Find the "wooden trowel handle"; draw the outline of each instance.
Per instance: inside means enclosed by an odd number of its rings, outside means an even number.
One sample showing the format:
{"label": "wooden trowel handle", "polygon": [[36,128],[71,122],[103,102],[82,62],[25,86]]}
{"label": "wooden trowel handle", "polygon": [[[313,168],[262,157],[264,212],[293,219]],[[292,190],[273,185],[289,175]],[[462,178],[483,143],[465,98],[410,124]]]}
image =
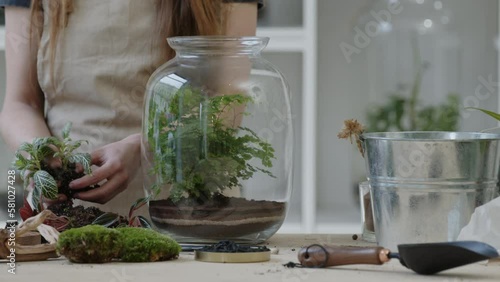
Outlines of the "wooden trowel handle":
{"label": "wooden trowel handle", "polygon": [[317,245],[312,245],[303,248],[299,251],[298,258],[301,264],[306,267],[323,267],[358,264],[372,264],[379,265],[389,261],[389,250],[379,247],[355,247],[339,246]]}

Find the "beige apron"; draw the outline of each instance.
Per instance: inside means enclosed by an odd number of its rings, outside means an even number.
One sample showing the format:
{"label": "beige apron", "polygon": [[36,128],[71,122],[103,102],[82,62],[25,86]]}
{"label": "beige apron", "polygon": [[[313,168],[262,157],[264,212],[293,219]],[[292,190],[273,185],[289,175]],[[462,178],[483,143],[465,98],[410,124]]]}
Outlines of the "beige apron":
{"label": "beige apron", "polygon": [[[66,28],[59,38],[60,43],[57,50],[54,67],[54,77],[55,85],[52,85],[50,71],[49,33],[48,28],[50,20],[45,12],[44,28],[38,53],[38,80],[46,98],[47,106],[46,115],[47,123],[53,135],[60,137],[63,126],[70,121],[73,125],[71,134],[72,140],[81,139],[89,140],[90,144],[81,148],[81,151],[89,152],[104,145],[118,141],[132,134],[141,132],[141,122],[143,98],[147,81],[160,62],[165,41],[159,41],[153,47],[155,5],[153,0],[74,0],[74,8]],[[137,199],[144,196],[140,169],[126,190],[104,205],[91,204],[107,211],[115,212],[127,216],[130,205]],[[48,10],[48,1],[44,0],[44,12]],[[140,214],[146,214],[145,207]]]}

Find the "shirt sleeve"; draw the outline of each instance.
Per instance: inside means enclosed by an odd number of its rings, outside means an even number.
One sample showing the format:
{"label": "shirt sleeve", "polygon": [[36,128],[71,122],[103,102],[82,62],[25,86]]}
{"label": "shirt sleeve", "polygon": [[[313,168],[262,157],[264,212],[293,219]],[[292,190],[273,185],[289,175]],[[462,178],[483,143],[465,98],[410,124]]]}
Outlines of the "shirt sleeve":
{"label": "shirt sleeve", "polygon": [[0,0],[0,7],[9,6],[30,7],[31,1],[32,0]]}

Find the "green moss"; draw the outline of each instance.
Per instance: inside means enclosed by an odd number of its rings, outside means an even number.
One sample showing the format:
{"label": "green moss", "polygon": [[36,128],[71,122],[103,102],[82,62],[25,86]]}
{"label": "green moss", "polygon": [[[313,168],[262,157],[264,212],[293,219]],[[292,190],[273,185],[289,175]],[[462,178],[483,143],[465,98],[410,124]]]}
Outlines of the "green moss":
{"label": "green moss", "polygon": [[120,254],[122,261],[129,262],[150,262],[167,260],[177,258],[181,249],[180,245],[174,240],[167,236],[150,229],[131,227],[116,228],[122,235],[122,246]]}
{"label": "green moss", "polygon": [[73,262],[82,263],[101,263],[108,262],[114,259],[120,259],[125,262],[150,262],[167,260],[177,258],[181,249],[180,245],[176,241],[165,235],[159,233],[150,229],[131,227],[127,227],[112,229],[99,225],[88,225],[83,227],[70,229],[60,234],[57,246],[57,251]]}
{"label": "green moss", "polygon": [[115,258],[119,255],[122,243],[122,234],[116,230],[107,228],[99,225],[90,225],[79,228],[76,228],[68,230],[60,234],[57,246],[57,251],[69,259],[70,261],[80,263],[101,263],[108,262]]}

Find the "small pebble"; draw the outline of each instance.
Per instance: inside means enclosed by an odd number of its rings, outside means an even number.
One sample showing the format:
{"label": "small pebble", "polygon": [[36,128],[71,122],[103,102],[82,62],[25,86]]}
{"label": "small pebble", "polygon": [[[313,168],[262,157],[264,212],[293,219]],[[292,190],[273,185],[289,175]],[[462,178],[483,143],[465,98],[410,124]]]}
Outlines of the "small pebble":
{"label": "small pebble", "polygon": [[357,240],[358,239],[358,235],[357,234],[353,234],[352,237],[353,240]]}
{"label": "small pebble", "polygon": [[271,254],[276,254],[274,255],[279,254],[279,249],[277,248],[270,248],[271,252]]}
{"label": "small pebble", "polygon": [[292,248],[291,251],[295,251],[295,248]]}

